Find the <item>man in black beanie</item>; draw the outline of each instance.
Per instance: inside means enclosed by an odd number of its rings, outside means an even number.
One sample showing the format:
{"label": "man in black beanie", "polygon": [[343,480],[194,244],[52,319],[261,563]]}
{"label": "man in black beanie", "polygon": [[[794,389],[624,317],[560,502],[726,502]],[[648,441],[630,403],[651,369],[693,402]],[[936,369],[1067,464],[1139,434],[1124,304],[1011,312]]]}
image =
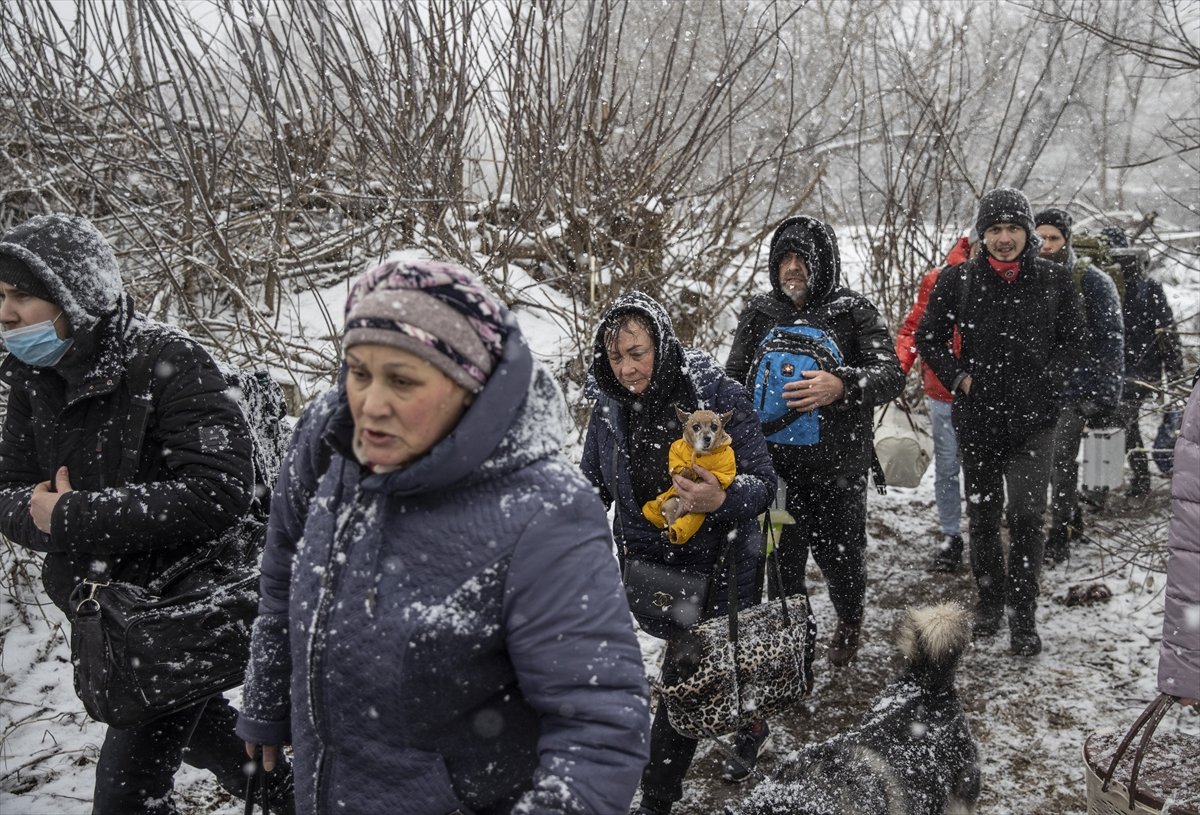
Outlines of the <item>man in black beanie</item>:
{"label": "man in black beanie", "polygon": [[[1038,257],[1039,245],[1028,200],[1018,189],[1002,188],[987,193],[980,203],[976,226],[983,248],[974,258],[940,275],[916,335],[919,353],[953,395],[953,421],[959,442],[966,485],[971,563],[978,590],[975,624],[975,638],[994,637],[1003,623],[1006,604],[1009,611],[1010,647],[1014,654],[1032,656],[1042,651],[1035,618],[1044,541],[1043,530],[1054,428],[1059,413],[1063,386],[1087,337],[1079,297],[1065,268]],[[999,532],[1006,493],[1010,545],[1006,559]],[[961,335],[961,355],[956,357],[950,347],[956,327]]]}
{"label": "man in black beanie", "polygon": [[1084,427],[1104,427],[1112,424],[1111,417],[1118,408],[1124,378],[1124,330],[1120,298],[1116,284],[1110,276],[1085,258],[1078,258],[1071,244],[1072,216],[1062,208],[1048,208],[1035,214],[1036,231],[1042,241],[1041,256],[1070,269],[1075,288],[1081,295],[1089,337],[1078,365],[1068,379],[1063,394],[1063,404],[1056,424],[1050,496],[1050,523],[1044,554],[1046,565],[1058,565],[1068,558],[1071,541],[1077,538],[1082,529],[1082,514],[1078,498],[1078,452]]}
{"label": "man in black beanie", "polygon": [[[872,408],[899,395],[904,380],[886,324],[877,309],[866,297],[840,284],[840,256],[833,228],[814,217],[798,216],[781,222],[768,245],[770,292],[753,297],[740,317],[726,368],[729,376],[748,385],[760,405],[760,391],[776,391],[798,423],[810,419],[820,435],[810,442],[765,431],[776,471],[787,487],[787,509],[796,523],[785,526],[776,550],[787,594],[806,592],[805,573],[810,549],[826,580],[838,622],[826,653],[831,664],[842,668],[854,658],[859,646],[866,587],[866,474],[873,460]],[[759,352],[772,329],[800,326],[828,337],[837,348],[841,361],[828,361],[815,370],[789,372],[786,364],[779,370],[783,377],[764,376]],[[736,781],[749,775],[727,759],[725,777]],[[750,742],[740,733],[737,744],[739,755],[747,754]]]}

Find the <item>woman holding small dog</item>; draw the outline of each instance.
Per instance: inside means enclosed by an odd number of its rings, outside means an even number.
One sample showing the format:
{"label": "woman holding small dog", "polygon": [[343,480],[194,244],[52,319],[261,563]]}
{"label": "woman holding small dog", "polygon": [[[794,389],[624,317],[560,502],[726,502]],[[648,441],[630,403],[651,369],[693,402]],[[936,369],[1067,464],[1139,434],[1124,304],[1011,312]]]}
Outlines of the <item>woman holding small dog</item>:
{"label": "woman holding small dog", "polygon": [[[774,496],[776,480],[767,447],[747,391],[706,354],[680,345],[664,307],[648,296],[636,292],[622,296],[607,311],[595,335],[593,360],[588,377],[588,394],[595,402],[586,437],[582,468],[607,506],[615,503],[614,535],[622,561],[634,558],[706,575],[714,571],[723,546],[732,535],[734,571],[741,607],[753,604],[763,539],[756,520]],[[731,437],[737,473],[726,490],[706,468],[695,466],[696,480],[669,473],[669,451],[683,431],[677,409],[689,414],[700,408],[720,414],[733,412],[723,429]],[[659,705],[651,730],[650,762],[642,776],[640,815],[665,815],[682,796],[682,784],[698,742],[676,733],[668,723],[665,705]],[[682,544],[671,543],[663,531],[643,514],[643,506],[673,486],[684,512],[706,514],[698,530]],[[658,620],[638,618],[646,632],[667,640],[665,676],[679,670],[683,654],[681,632]],[[738,754],[747,757],[726,771],[732,781],[747,777],[766,734],[765,721],[752,733],[738,735]],[[710,588],[716,600],[710,614],[725,615],[727,576],[721,573]]]}
{"label": "woman holding small dog", "polygon": [[438,812],[524,812],[603,815],[627,811],[647,756],[647,685],[602,506],[589,485],[561,454],[566,415],[563,397],[548,372],[536,363],[512,315],[473,277],[457,266],[431,261],[391,260],[358,279],[349,294],[340,383],[303,414],[273,496],[261,585],[262,593],[238,730],[250,749],[264,744],[264,764],[271,765],[282,743],[294,744],[297,811],[392,815]]}

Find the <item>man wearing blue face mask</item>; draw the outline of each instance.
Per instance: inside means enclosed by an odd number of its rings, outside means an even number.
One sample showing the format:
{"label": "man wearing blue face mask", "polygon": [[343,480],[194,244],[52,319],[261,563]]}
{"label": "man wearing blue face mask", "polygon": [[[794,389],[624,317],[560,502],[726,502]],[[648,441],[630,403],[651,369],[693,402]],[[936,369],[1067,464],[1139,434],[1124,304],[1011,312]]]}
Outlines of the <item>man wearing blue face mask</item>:
{"label": "man wearing blue face mask", "polygon": [[25,266],[15,259],[0,256],[0,340],[11,354],[31,366],[43,367],[55,365],[70,348],[73,343],[70,324],[63,316],[63,311],[50,301],[50,295]]}
{"label": "man wearing blue face mask", "polygon": [[[0,377],[10,389],[0,439],[0,535],[43,556],[42,580],[50,599],[70,617],[68,601],[75,586],[99,569],[113,579],[144,586],[235,525],[250,510],[253,488],[252,439],[244,415],[228,394],[226,379],[208,352],[176,328],[144,318],[125,294],[113,251],[96,227],[84,218],[55,214],[35,217],[0,236],[0,337],[8,354],[0,364]],[[240,796],[244,786],[242,743],[234,733],[237,713],[220,694],[147,723],[126,729],[109,728],[97,762],[93,814],[173,813],[173,778],[183,761],[211,772],[225,789]],[[125,456],[136,382],[148,389],[151,406],[139,449]],[[277,807],[280,812],[292,811],[285,792]]]}

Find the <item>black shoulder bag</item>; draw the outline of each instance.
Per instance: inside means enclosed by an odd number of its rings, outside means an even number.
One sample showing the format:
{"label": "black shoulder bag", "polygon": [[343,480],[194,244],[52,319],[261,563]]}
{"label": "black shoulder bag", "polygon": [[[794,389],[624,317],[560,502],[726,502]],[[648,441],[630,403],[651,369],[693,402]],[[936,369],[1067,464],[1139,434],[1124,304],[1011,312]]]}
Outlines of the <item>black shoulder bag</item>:
{"label": "black shoulder bag", "polygon": [[[71,652],[76,692],[91,718],[117,728],[132,728],[189,706],[212,695],[242,684],[249,653],[251,626],[257,612],[259,561],[266,525],[249,515],[215,542],[201,544],[143,587],[110,579],[108,566],[94,568],[71,595]],[[116,485],[127,484],[135,475],[152,406],[149,385],[154,355],[142,365],[131,366],[129,385],[133,399],[130,419],[122,435],[123,452]]]}

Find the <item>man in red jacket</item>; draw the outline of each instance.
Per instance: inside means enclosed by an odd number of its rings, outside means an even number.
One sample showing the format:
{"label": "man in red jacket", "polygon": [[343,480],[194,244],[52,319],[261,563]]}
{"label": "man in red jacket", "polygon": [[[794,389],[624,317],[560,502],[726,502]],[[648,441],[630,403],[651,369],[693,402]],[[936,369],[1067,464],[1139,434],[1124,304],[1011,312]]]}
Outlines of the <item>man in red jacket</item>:
{"label": "man in red jacket", "polygon": [[[942,538],[935,549],[931,567],[934,571],[952,573],[961,567],[964,542],[961,533],[961,496],[959,451],[951,416],[953,397],[927,365],[922,365],[922,383],[928,400],[934,442],[935,498]],[[916,346],[916,332],[942,267],[935,267],[924,275],[920,284],[916,301],[908,313],[898,334],[895,351],[906,376],[920,356]],[[958,240],[947,255],[944,267],[956,266],[972,257],[978,239],[973,232]],[[960,352],[961,339],[956,330],[952,348],[956,355]]]}

